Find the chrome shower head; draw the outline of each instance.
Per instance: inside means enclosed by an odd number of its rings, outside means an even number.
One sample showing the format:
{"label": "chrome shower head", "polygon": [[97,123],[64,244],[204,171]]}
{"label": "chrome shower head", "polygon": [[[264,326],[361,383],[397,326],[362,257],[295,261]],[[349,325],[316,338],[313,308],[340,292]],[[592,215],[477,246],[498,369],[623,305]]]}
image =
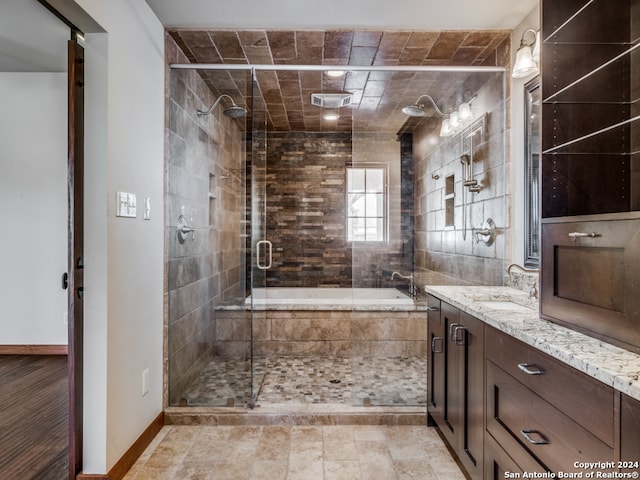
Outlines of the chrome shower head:
{"label": "chrome shower head", "polygon": [[234,103],[233,105],[225,109],[223,112],[224,115],[230,118],[238,118],[246,115],[248,111],[244,108],[239,106]]}
{"label": "chrome shower head", "polygon": [[413,104],[413,105],[406,106],[402,108],[402,112],[407,115],[413,117],[424,117],[425,113],[421,106],[417,104]]}
{"label": "chrome shower head", "polygon": [[220,95],[209,109],[205,111],[201,110],[196,111],[199,116],[209,115],[221,101],[225,97],[230,100],[232,105],[226,108],[223,112],[224,115],[230,118],[237,118],[246,115],[247,112],[246,109],[237,105],[236,104],[232,97],[226,94]]}
{"label": "chrome shower head", "polygon": [[426,114],[423,108],[425,106],[421,102],[422,98],[427,98],[431,103],[438,115],[445,118],[449,117],[449,115],[442,112],[438,106],[433,98],[430,95],[424,94],[418,98],[414,104],[402,108],[402,112],[407,115],[413,117],[424,117]]}

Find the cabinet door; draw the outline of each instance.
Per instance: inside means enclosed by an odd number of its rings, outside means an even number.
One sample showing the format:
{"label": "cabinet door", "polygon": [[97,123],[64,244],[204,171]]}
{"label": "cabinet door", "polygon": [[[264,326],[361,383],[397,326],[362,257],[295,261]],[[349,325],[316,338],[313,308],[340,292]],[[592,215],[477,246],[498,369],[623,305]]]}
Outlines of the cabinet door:
{"label": "cabinet door", "polygon": [[453,448],[471,478],[483,478],[484,400],[484,323],[445,303],[442,303],[442,317],[447,336],[445,344],[445,401],[444,426],[440,426],[443,434]]}
{"label": "cabinet door", "polygon": [[506,478],[523,478],[526,471],[529,476],[534,472],[543,474],[548,471],[542,466],[532,457],[522,449],[512,448],[509,454],[503,449],[489,433],[485,433],[484,474],[484,480],[502,480]]}
{"label": "cabinet door", "polygon": [[441,316],[446,339],[444,343],[445,366],[444,379],[444,402],[443,423],[439,425],[442,433],[448,442],[456,452],[459,452],[459,434],[462,430],[462,409],[463,401],[461,389],[462,356],[463,349],[456,347],[454,333],[457,327],[462,327],[459,322],[459,310],[449,304],[442,302]]}
{"label": "cabinet door", "polygon": [[622,462],[630,462],[629,467],[621,470],[624,472],[634,472],[640,470],[636,465],[640,460],[640,401],[634,399],[622,394],[621,407],[621,458]]}
{"label": "cabinet door", "polygon": [[434,296],[428,295],[428,357],[427,370],[428,392],[428,403],[427,407],[429,418],[429,422],[433,421],[438,425],[443,425],[444,419],[445,391],[445,346],[446,338],[443,320],[441,316],[441,301]]}
{"label": "cabinet door", "polygon": [[460,351],[462,369],[460,373],[461,389],[460,397],[462,402],[460,406],[462,421],[460,460],[472,478],[482,478],[483,472],[484,414],[484,323],[465,313],[460,311],[459,322],[463,328],[454,329],[455,345]]}

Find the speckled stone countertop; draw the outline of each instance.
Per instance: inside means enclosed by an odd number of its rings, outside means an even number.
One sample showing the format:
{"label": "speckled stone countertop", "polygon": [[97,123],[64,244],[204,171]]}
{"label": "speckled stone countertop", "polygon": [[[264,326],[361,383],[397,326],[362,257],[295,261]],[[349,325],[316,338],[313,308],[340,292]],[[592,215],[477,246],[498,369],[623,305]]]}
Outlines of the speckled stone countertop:
{"label": "speckled stone countertop", "polygon": [[[508,334],[616,389],[640,401],[640,355],[628,351],[543,319],[539,318],[537,303],[528,298],[527,293],[509,287],[489,286],[425,286],[426,292]],[[516,311],[494,309],[478,302],[503,300],[530,307],[530,311],[520,308]]]}

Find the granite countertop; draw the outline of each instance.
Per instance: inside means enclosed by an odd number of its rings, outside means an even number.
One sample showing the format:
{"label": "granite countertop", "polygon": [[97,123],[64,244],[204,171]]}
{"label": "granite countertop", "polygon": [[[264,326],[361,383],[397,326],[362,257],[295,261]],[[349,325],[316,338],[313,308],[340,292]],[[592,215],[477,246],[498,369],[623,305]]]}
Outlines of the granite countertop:
{"label": "granite countertop", "polygon": [[[509,287],[491,286],[426,286],[425,291],[496,328],[618,390],[640,401],[640,355],[631,352],[543,319],[539,318],[537,301],[528,298],[527,293]],[[499,310],[482,303],[484,301],[509,301],[529,308],[520,308],[514,305],[514,310]]]}

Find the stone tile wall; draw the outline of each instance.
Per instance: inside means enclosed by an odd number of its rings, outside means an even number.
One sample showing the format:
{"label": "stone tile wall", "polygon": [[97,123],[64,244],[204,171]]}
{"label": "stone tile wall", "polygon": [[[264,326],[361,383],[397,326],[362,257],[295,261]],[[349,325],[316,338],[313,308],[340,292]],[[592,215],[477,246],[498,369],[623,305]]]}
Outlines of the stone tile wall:
{"label": "stone tile wall", "polygon": [[[414,144],[416,176],[415,204],[416,266],[453,277],[466,284],[493,285],[502,285],[504,281],[505,253],[510,242],[509,205],[509,166],[505,143],[506,133],[505,114],[506,103],[502,74],[496,73],[470,79],[479,98],[472,104],[476,118],[486,111],[484,140],[474,151],[473,175],[482,188],[479,193],[471,193],[463,185],[463,173],[460,156],[469,151],[460,135],[441,139],[433,146],[433,133],[423,131],[415,133]],[[480,229],[487,218],[493,218],[497,228],[497,234],[494,244],[490,246],[475,241],[474,229]],[[454,177],[453,225],[447,226],[445,197],[447,179],[450,175]]]}
{"label": "stone tile wall", "polygon": [[[260,357],[273,355],[284,356],[325,355],[344,357],[359,356],[399,356],[410,357],[426,355],[427,342],[426,315],[424,311],[360,311],[338,310],[334,311],[300,310],[291,311],[283,310],[257,311],[254,317],[254,353]],[[231,357],[243,356],[247,354],[245,336],[249,323],[243,311],[235,310],[221,310],[216,313],[217,323],[215,347],[217,353]]]}
{"label": "stone tile wall", "polygon": [[[173,405],[179,400],[181,393],[193,380],[214,353],[213,346],[215,334],[215,307],[236,297],[244,297],[244,254],[243,243],[244,225],[242,220],[244,213],[244,148],[242,132],[234,121],[222,115],[219,107],[208,117],[199,117],[196,112],[200,108],[207,108],[214,102],[215,98],[196,70],[168,70],[166,153],[165,235],[167,240],[167,285],[168,305],[167,324],[168,402]],[[186,63],[186,59],[171,38],[167,37],[167,63]],[[197,230],[182,243],[178,241],[176,227],[179,215],[183,215],[188,225]]]}
{"label": "stone tile wall", "polygon": [[[412,215],[402,210],[401,195],[413,196],[411,190],[403,189],[401,177],[401,148],[395,134],[361,134],[293,132],[284,134],[271,133],[266,140],[267,148],[266,196],[267,220],[267,237],[273,244],[273,266],[267,273],[267,286],[308,287],[375,287],[386,286],[382,270],[411,271],[413,263],[410,239],[406,238],[412,223],[405,220]],[[389,174],[389,242],[382,244],[352,244],[346,241],[346,165],[351,164],[379,162],[387,163]]]}

